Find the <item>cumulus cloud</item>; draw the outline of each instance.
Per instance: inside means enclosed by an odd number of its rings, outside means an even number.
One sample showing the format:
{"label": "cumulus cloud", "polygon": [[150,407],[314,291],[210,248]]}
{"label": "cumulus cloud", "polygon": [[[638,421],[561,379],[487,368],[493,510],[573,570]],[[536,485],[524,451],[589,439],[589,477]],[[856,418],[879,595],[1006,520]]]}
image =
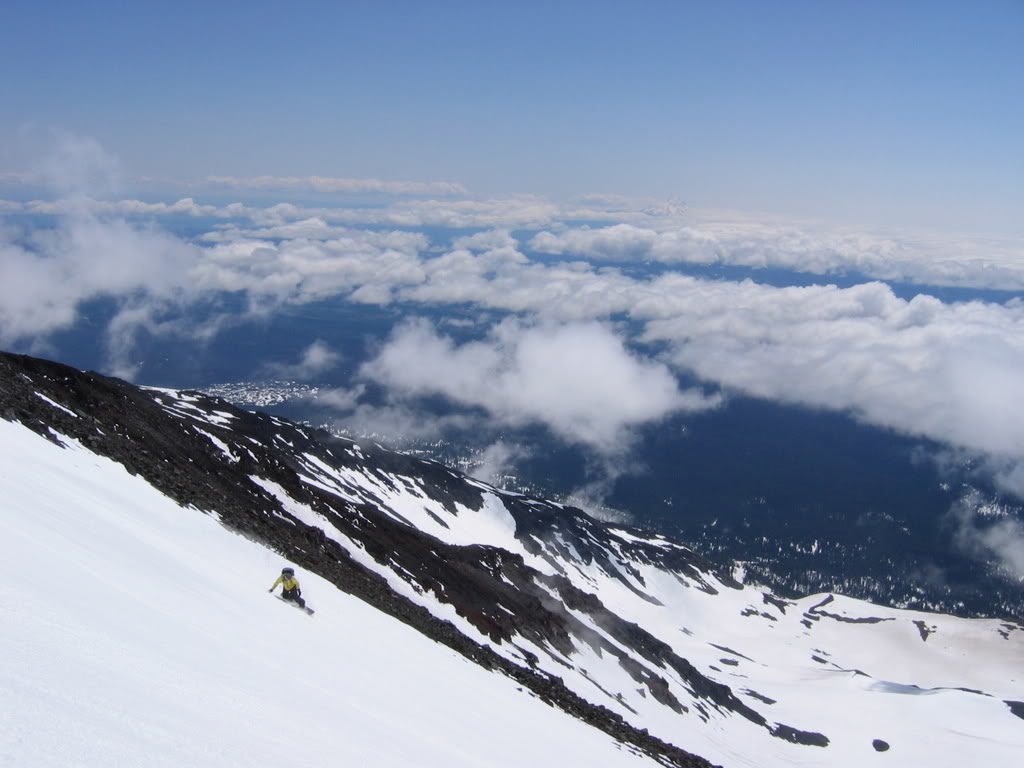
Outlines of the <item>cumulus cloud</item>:
{"label": "cumulus cloud", "polygon": [[[74,198],[1,205],[5,213],[57,215],[56,228],[27,230],[9,223],[0,230],[0,344],[41,337],[74,324],[81,302],[101,296],[118,300],[107,341],[114,370],[132,373],[134,341],[141,330],[206,337],[240,318],[220,316],[189,323],[187,307],[226,290],[246,297],[248,314],[270,313],[282,305],[338,298],[354,302],[452,305],[520,316],[478,343],[458,345],[427,325],[404,326],[363,373],[401,397],[440,394],[505,424],[543,423],[565,439],[609,450],[634,427],[680,409],[714,405],[698,395],[679,391],[666,364],[721,386],[768,399],[850,412],[867,422],[947,443],[979,454],[1002,487],[1024,497],[1024,417],[1017,401],[1024,376],[1024,301],[945,303],[924,294],[905,302],[879,281],[844,289],[826,285],[780,288],[745,282],[710,281],[671,272],[652,278],[634,277],[608,263],[641,260],[782,267],[821,274],[848,271],[948,285],[1024,286],[1021,244],[866,235],[806,224],[679,210],[620,199],[582,201],[591,207],[570,209],[533,196],[500,200],[404,200],[372,209],[200,205],[189,197],[170,204],[90,198],[82,190],[114,187],[120,171],[98,144],[84,140],[67,142],[49,164],[51,180]],[[166,216],[218,217],[224,224],[196,242],[185,241],[136,218]],[[641,340],[664,345],[669,355],[658,361],[641,359],[604,322],[626,317]],[[426,226],[484,229],[462,235],[439,252],[426,234],[403,229]],[[396,399],[386,417],[410,430],[422,429]],[[511,233],[524,227],[547,227],[524,246]],[[603,216],[619,219],[611,226],[588,229],[571,221],[601,221]],[[327,364],[314,355],[291,364],[296,369]],[[368,421],[374,414],[356,397],[354,416]],[[531,260],[530,249],[561,258]]]}
{"label": "cumulus cloud", "polygon": [[25,237],[0,241],[0,271],[6,276],[0,283],[0,341],[8,345],[20,338],[44,335],[70,326],[77,317],[78,306],[82,301],[100,296],[129,297],[143,293],[163,301],[173,300],[188,290],[188,272],[199,259],[199,249],[161,231],[136,227],[121,221],[101,221],[84,215],[68,218],[55,230],[36,230]]}
{"label": "cumulus cloud", "polygon": [[456,250],[485,251],[492,251],[502,249],[518,250],[518,241],[512,237],[508,230],[498,229],[493,229],[487,231],[476,233],[472,235],[456,238],[452,243],[452,248]]}
{"label": "cumulus cloud", "polygon": [[[236,205],[235,212],[260,224],[273,225],[306,218],[319,218],[329,223],[348,226],[437,227],[458,229],[485,228],[511,229],[540,227],[550,224],[563,214],[561,207],[542,198],[525,196],[516,198],[481,200],[452,199],[398,200],[385,206],[367,207],[310,207],[283,203],[264,208]],[[595,217],[603,219],[602,213],[594,212]]]}
{"label": "cumulus cloud", "polygon": [[[999,461],[998,477],[1019,494],[1024,431],[1015,402],[1024,373],[1024,308],[1019,304],[945,304],[925,295],[905,302],[880,283],[844,289],[828,286],[780,289],[749,283],[708,282],[677,275],[644,281],[581,264],[537,265],[509,246],[487,251],[455,250],[434,258],[421,257],[427,241],[415,233],[348,232],[324,241],[239,239],[200,249],[159,231],[82,216],[59,229],[0,245],[0,263],[7,278],[0,286],[0,333],[5,343],[71,326],[81,301],[100,295],[135,297],[111,328],[111,345],[119,360],[128,361],[132,326],[170,333],[175,326],[157,323],[157,307],[195,300],[205,292],[242,291],[250,297],[252,311],[272,311],[275,306],[341,296],[364,302],[414,301],[427,304],[467,304],[545,318],[549,328],[624,314],[643,324],[645,339],[668,343],[674,364],[709,381],[765,398],[853,412],[863,420],[980,451]],[[508,401],[569,434],[581,430],[514,398]],[[445,392],[470,403],[487,404],[479,382],[476,390]],[[514,369],[496,358],[486,361],[508,387]],[[470,350],[440,348],[439,360],[465,361]],[[523,355],[535,348],[512,340],[506,347]],[[502,419],[512,417],[493,404]]]}
{"label": "cumulus cloud", "polygon": [[1024,289],[1024,244],[1018,242],[901,234],[888,236],[817,226],[718,218],[684,224],[679,216],[664,220],[650,219],[644,227],[629,222],[593,229],[584,227],[540,232],[530,240],[529,247],[536,252],[602,261],[649,261],[670,264],[718,264],[756,268],[775,268],[819,275],[855,273],[882,280],[929,285],[1018,290]]}
{"label": "cumulus cloud", "polygon": [[716,406],[719,400],[696,391],[682,391],[670,371],[662,364],[642,359],[631,353],[609,327],[594,322],[554,326],[527,326],[512,320],[497,325],[486,340],[458,345],[422,320],[402,324],[375,358],[361,366],[361,375],[404,397],[442,395],[461,405],[482,408],[497,422],[515,427],[539,422],[567,441],[583,444],[604,453],[620,453],[628,444],[632,428],[682,410],[698,410]]}
{"label": "cumulus cloud", "polygon": [[[127,215],[152,213],[152,208],[109,204],[84,198],[55,204],[34,203],[21,208],[59,216],[55,228],[25,228],[7,225],[0,229],[0,344],[7,346],[28,340],[38,344],[43,337],[74,325],[83,302],[107,296],[119,305],[107,332],[108,370],[131,379],[138,364],[132,358],[133,344],[143,330],[153,334],[184,334],[202,340],[233,320],[215,314],[199,324],[187,319],[187,309],[223,291],[244,293],[248,298],[248,314],[265,314],[286,303],[300,303],[342,295],[366,303],[388,303],[394,287],[419,282],[425,277],[417,254],[429,244],[420,233],[350,230],[310,221],[246,231],[234,230],[203,248]],[[196,214],[194,204],[188,199],[161,210]],[[167,316],[176,310],[180,317],[172,322]]]}
{"label": "cumulus cloud", "polygon": [[[647,341],[667,343],[674,366],[727,387],[765,398],[852,412],[865,421],[967,448],[984,455],[998,480],[1015,493],[1024,494],[1024,429],[1015,398],[1024,374],[1024,303],[944,303],[924,295],[905,302],[880,282],[842,289],[832,286],[777,288],[749,282],[708,281],[673,273],[645,280],[587,261],[533,262],[506,228],[499,228],[459,237],[451,249],[436,256],[427,237],[419,232],[353,229],[314,217],[243,228],[234,226],[213,232],[202,247],[141,224],[69,207],[56,229],[25,232],[6,227],[0,235],[0,341],[9,344],[71,326],[82,301],[99,296],[119,297],[125,303],[108,339],[112,357],[130,371],[133,331],[211,333],[229,320],[216,317],[208,328],[169,322],[167,312],[225,290],[246,295],[250,313],[267,313],[282,305],[340,297],[363,303],[413,302],[428,305],[461,305],[543,319],[538,328],[576,327],[622,315],[631,319]],[[584,420],[562,419],[513,397],[507,413],[484,397],[480,383],[475,390],[441,392],[492,410],[508,422],[514,409],[577,439],[603,442],[610,432],[595,422],[593,434],[582,438]],[[634,227],[604,230],[605,253],[625,254],[638,247],[652,254],[651,237]],[[492,366],[507,387],[517,368],[497,355]],[[439,357],[460,363],[470,351],[453,347]],[[523,355],[538,346],[513,342],[502,348]]]}
{"label": "cumulus cloud", "polygon": [[962,447],[984,456],[1001,485],[1024,498],[1024,416],[1016,404],[1024,373],[1024,303],[945,303],[923,294],[907,302],[882,283],[868,283],[845,289],[832,286],[778,288],[750,282],[707,281],[674,273],[646,281],[582,264],[540,265],[502,249],[492,253],[454,252],[425,265],[426,279],[397,291],[398,298],[428,303],[473,302],[478,306],[543,317],[550,323],[574,323],[624,314],[641,324],[644,340],[668,344],[673,362],[680,370],[752,395],[802,405],[850,412],[866,422]]}
{"label": "cumulus cloud", "polygon": [[981,560],[995,563],[1000,570],[1010,578],[1024,581],[1024,523],[1012,516],[1010,511],[998,504],[986,501],[978,492],[971,490],[952,507],[950,514],[955,526],[955,542],[963,551]]}
{"label": "cumulus cloud", "polygon": [[[98,200],[79,195],[72,198],[31,202],[0,201],[0,209],[23,213],[62,214],[86,211],[94,215],[135,217],[188,216],[251,222],[261,229],[235,225],[207,235],[207,242],[226,241],[246,232],[261,232],[260,237],[325,239],[345,227],[476,228],[492,230],[458,238],[452,247],[472,251],[521,248],[510,232],[516,229],[542,229],[527,241],[533,252],[592,262],[654,262],[669,265],[724,265],[761,269],[780,269],[817,275],[856,274],[875,279],[927,285],[1010,290],[1024,290],[1024,245],[1020,241],[928,235],[917,233],[869,233],[811,222],[789,222],[707,211],[682,212],[670,205],[642,208],[573,208],[535,197],[486,200],[402,200],[375,207],[309,207],[283,203],[262,208],[235,202],[224,207],[198,203],[188,197],[169,204],[127,200]],[[594,228],[574,225],[573,221],[609,221],[609,226]]]}
{"label": "cumulus cloud", "polygon": [[569,254],[603,260],[629,260],[650,258],[654,246],[658,239],[658,235],[655,231],[626,224],[619,224],[615,226],[593,230],[589,228],[573,229],[557,234],[542,231],[532,238],[529,245],[534,251],[557,255]]}
{"label": "cumulus cloud", "polygon": [[95,141],[61,134],[52,155],[39,166],[55,189],[75,197],[63,199],[56,227],[24,230],[6,226],[0,234],[0,323],[0,343],[9,345],[20,339],[35,339],[72,325],[84,300],[110,296],[122,302],[107,338],[116,371],[129,374],[132,368],[125,361],[134,319],[139,325],[158,326],[159,309],[180,302],[192,289],[188,273],[201,257],[200,249],[158,229],[97,215],[90,204],[96,202],[90,195],[115,189],[121,174],[118,162]]}
{"label": "cumulus cloud", "polygon": [[207,290],[243,291],[258,304],[271,308],[286,303],[304,303],[343,295],[357,302],[384,304],[389,302],[396,287],[420,283],[426,277],[418,252],[427,247],[428,240],[420,233],[336,230],[324,241],[306,238],[286,239],[278,241],[262,239],[268,232],[239,232],[204,250],[204,258],[192,272],[197,286]]}
{"label": "cumulus cloud", "polygon": [[23,202],[8,200],[0,201],[0,207],[10,212],[33,214],[64,214],[83,208],[95,214],[130,216],[165,216],[186,215],[225,219],[247,220],[262,226],[275,226],[305,219],[320,219],[330,224],[345,226],[440,227],[459,229],[480,228],[496,228],[506,230],[546,226],[563,217],[602,220],[612,215],[601,211],[566,211],[556,204],[537,197],[521,197],[485,200],[437,199],[393,201],[386,206],[328,207],[301,206],[290,203],[280,203],[269,206],[256,206],[240,202],[223,205],[198,204],[190,196],[173,203],[152,203],[134,199],[113,200],[97,199],[84,195],[75,197]]}
{"label": "cumulus cloud", "polygon": [[439,436],[450,431],[460,433],[483,428],[478,415],[465,413],[439,414],[431,413],[411,403],[398,402],[386,405],[359,403],[349,411],[345,411],[335,425],[339,431],[365,438],[385,441],[390,445],[400,448],[423,440],[436,440]]}
{"label": "cumulus cloud", "polygon": [[709,380],[764,398],[851,412],[867,422],[996,455],[1024,458],[1024,413],[1015,406],[1024,372],[1024,307],[980,303],[946,304],[925,295],[902,301],[885,285],[873,283],[842,290],[832,286],[776,289],[751,283],[700,283],[676,276],[661,279],[662,299],[643,308],[649,317],[644,338],[670,343],[676,364]]}
{"label": "cumulus cloud", "polygon": [[364,386],[323,389],[317,394],[317,401],[321,404],[338,411],[346,412],[355,410],[359,405],[360,400],[366,391]]}
{"label": "cumulus cloud", "polygon": [[218,206],[197,204],[193,198],[183,198],[173,203],[154,203],[135,200],[99,200],[86,196],[72,199],[64,198],[53,200],[35,200],[23,203],[8,200],[9,212],[63,216],[86,214],[97,216],[135,217],[186,216],[228,219],[240,215],[247,210],[240,205]]}
{"label": "cumulus cloud", "polygon": [[527,455],[522,446],[508,443],[502,440],[498,440],[484,449],[476,459],[476,463],[471,467],[469,472],[470,476],[498,487],[503,487],[504,479],[514,468],[517,461]]}
{"label": "cumulus cloud", "polygon": [[279,378],[290,379],[307,380],[317,377],[334,368],[341,362],[342,358],[341,354],[331,349],[325,341],[318,339],[313,342],[303,350],[298,361],[292,364],[274,363],[268,364],[266,368],[269,374]]}

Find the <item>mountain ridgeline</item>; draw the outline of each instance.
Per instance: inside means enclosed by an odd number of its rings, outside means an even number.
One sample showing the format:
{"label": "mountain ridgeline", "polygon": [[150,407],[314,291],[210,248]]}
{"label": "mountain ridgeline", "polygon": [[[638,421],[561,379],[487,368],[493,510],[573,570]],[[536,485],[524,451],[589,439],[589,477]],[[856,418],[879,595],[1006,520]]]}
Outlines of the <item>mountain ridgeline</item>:
{"label": "mountain ridgeline", "polygon": [[271,549],[300,570],[311,572],[487,669],[508,676],[533,695],[603,731],[627,747],[666,766],[856,764],[890,746],[912,765],[970,748],[993,759],[1005,759],[1024,745],[1023,703],[1024,633],[1014,622],[960,618],[887,608],[829,593],[785,600],[763,587],[737,582],[730,571],[661,534],[595,520],[573,507],[496,489],[435,463],[338,437],[199,393],[147,388],[31,357],[0,353],[0,416],[63,446],[74,444],[119,463],[181,506],[183,514],[211,514],[227,529]]}

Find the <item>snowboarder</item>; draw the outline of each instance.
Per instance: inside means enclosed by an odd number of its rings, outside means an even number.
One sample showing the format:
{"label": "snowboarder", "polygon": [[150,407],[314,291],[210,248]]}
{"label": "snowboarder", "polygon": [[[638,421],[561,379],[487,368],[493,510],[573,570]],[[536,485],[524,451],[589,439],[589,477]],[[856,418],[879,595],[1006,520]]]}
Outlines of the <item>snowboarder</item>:
{"label": "snowboarder", "polygon": [[294,574],[294,569],[290,567],[286,567],[282,569],[281,574],[268,591],[272,593],[279,584],[282,586],[282,599],[296,603],[302,608],[306,608],[305,602],[301,595],[301,591],[299,583]]}

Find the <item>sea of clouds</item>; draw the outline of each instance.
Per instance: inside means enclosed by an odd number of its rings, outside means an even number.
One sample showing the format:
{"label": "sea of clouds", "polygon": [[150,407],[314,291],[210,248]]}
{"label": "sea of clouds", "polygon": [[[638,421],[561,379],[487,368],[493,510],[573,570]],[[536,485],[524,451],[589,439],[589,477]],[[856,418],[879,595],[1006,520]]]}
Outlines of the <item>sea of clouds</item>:
{"label": "sea of clouds", "polygon": [[[849,413],[864,422],[931,439],[978,458],[1002,488],[1024,499],[1024,301],[1008,292],[1004,301],[945,302],[929,294],[929,286],[1024,292],[1024,243],[977,238],[869,232],[718,211],[691,211],[671,203],[596,195],[564,204],[529,196],[495,200],[475,200],[460,184],[324,178],[214,177],[195,183],[198,191],[371,194],[375,204],[198,204],[192,196],[159,203],[116,196],[122,169],[95,141],[69,138],[37,175],[55,191],[49,199],[0,201],[0,345],[44,351],[50,334],[75,326],[83,303],[101,297],[116,298],[119,310],[106,329],[107,369],[131,379],[133,350],[140,331],[200,340],[287,307],[336,298],[357,305],[421,307],[437,318],[448,308],[474,308],[490,323],[474,341],[456,341],[440,323],[413,317],[396,328],[360,367],[350,386],[323,395],[350,421],[415,427],[415,398],[439,395],[509,427],[541,423],[562,439],[606,456],[623,456],[636,428],[678,413],[722,407],[733,391],[782,402]],[[814,285],[780,287],[756,280],[714,280],[672,269],[681,265],[722,265],[823,275]],[[268,369],[300,377],[321,374],[339,363],[340,355],[319,339],[287,360],[267,361]],[[241,309],[197,315],[190,309],[226,291],[245,298]],[[204,233],[185,239],[163,225],[176,216],[209,223]],[[371,383],[389,394],[385,404],[368,405],[361,396]],[[921,286],[914,298],[897,297],[891,282]],[[828,275],[858,276],[849,288],[828,283]],[[431,228],[466,230],[440,240]]]}

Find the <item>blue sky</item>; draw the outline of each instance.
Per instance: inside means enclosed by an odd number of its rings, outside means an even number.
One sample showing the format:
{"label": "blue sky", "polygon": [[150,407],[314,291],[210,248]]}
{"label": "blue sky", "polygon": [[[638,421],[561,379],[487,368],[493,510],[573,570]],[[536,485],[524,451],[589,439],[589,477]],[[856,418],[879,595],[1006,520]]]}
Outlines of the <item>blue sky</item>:
{"label": "blue sky", "polygon": [[93,138],[120,160],[127,174],[188,181],[211,175],[319,176],[459,182],[477,196],[533,194],[557,198],[595,192],[675,198],[693,206],[776,212],[870,225],[909,226],[1019,235],[1024,182],[1024,2],[914,2],[370,3],[178,3],[171,7],[126,3],[8,2],[0,13],[0,67],[9,75],[0,80],[0,172],[30,171],[44,153],[53,129]]}

